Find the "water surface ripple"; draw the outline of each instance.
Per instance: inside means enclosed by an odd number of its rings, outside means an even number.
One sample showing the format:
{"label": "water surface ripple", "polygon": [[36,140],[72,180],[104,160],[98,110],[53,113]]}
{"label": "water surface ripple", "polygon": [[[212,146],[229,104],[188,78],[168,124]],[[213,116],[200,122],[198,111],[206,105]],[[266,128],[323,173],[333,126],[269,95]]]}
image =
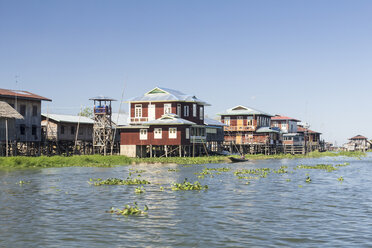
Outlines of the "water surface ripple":
{"label": "water surface ripple", "polygon": [[[0,170],[0,247],[298,247],[372,247],[372,157],[370,153],[366,158],[332,158],[255,161],[237,164],[219,164],[184,166],[180,165],[144,165],[122,166],[110,168],[91,168],[81,167],[16,170]],[[134,193],[135,186],[106,186],[96,187],[88,184],[89,178],[127,177],[129,172],[134,169],[147,171],[140,174],[142,178],[149,180],[152,184],[144,186],[146,193],[138,195]],[[245,185],[246,179],[237,179],[233,172],[239,169],[266,168],[278,169],[283,165],[288,166],[289,173],[283,174],[270,173],[266,178],[251,179],[249,185]],[[136,202],[142,208],[146,203],[150,208],[148,216],[128,217],[112,215],[106,212],[112,207],[119,207]],[[160,186],[169,187],[172,182],[182,182],[186,177],[190,181],[198,180],[210,188],[206,191],[181,191],[160,190]],[[299,164],[315,165],[319,163],[334,164],[349,162],[349,165],[332,172],[322,170],[294,169]],[[205,166],[209,168],[230,167],[231,171],[200,179],[193,173],[202,171]],[[312,179],[311,183],[306,183],[305,178],[309,175]],[[16,184],[21,180],[30,182],[22,185]],[[341,176],[345,179],[342,183],[336,179]],[[171,168],[180,170],[177,172],[167,170]]]}

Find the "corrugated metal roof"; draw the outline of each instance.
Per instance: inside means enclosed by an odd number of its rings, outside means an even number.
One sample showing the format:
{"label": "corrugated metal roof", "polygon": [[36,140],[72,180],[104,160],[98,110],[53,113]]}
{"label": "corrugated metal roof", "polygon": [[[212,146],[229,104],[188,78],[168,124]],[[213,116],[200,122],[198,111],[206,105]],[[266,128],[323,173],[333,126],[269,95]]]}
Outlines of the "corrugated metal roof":
{"label": "corrugated metal roof", "polygon": [[24,119],[22,115],[17,112],[17,111],[6,102],[0,101],[0,118],[15,119]]}
{"label": "corrugated metal roof", "polygon": [[269,127],[261,127],[257,129],[256,132],[257,133],[279,133],[279,131],[277,130],[272,129]]}
{"label": "corrugated metal roof", "polygon": [[94,120],[84,116],[67,115],[55,114],[48,114],[42,113],[41,115],[46,118],[48,118],[57,122],[73,123],[88,124],[94,124]]}
{"label": "corrugated metal roof", "polygon": [[204,120],[204,124],[208,126],[227,126],[227,125],[219,121],[209,118],[205,118]]}
{"label": "corrugated metal roof", "polygon": [[37,95],[27,91],[19,90],[1,89],[0,90],[0,96],[7,97],[16,97],[25,99],[38,100],[51,101],[53,100]]}
{"label": "corrugated metal roof", "polygon": [[279,115],[275,115],[275,116],[270,119],[273,120],[292,120],[298,122],[299,122],[301,121],[290,117]]}
{"label": "corrugated metal roof", "polygon": [[174,114],[166,114],[161,117],[161,118],[143,123],[143,125],[183,125],[195,125],[195,123],[181,118],[178,115]]}
{"label": "corrugated metal roof", "polygon": [[232,108],[231,108],[222,113],[217,114],[220,115],[263,115],[267,116],[272,117],[273,115],[267,113],[253,108],[247,107],[240,105],[237,106]]}
{"label": "corrugated metal roof", "polygon": [[[304,127],[300,126],[297,127],[297,132],[305,132],[306,130]],[[320,134],[321,134],[321,133],[308,129],[307,128],[307,132],[309,133],[313,133],[316,134],[314,133]]]}
{"label": "corrugated metal roof", "polygon": [[193,95],[188,95],[176,90],[162,87],[157,87],[144,94],[143,96],[135,97],[129,100],[131,102],[146,102],[167,101],[174,101],[193,102],[198,103],[203,105],[210,106],[210,104],[209,104]]}
{"label": "corrugated metal roof", "polygon": [[360,135],[356,135],[358,136],[355,136],[349,139],[350,140],[357,140],[362,139],[363,140],[367,139],[368,140],[368,138],[365,138],[367,137]]}
{"label": "corrugated metal roof", "polygon": [[110,97],[100,95],[89,99],[90,100],[94,100],[109,101],[117,101],[117,100]]}
{"label": "corrugated metal roof", "polygon": [[112,113],[112,122],[117,125],[120,126],[124,126],[128,125],[128,121],[129,115],[128,113]]}

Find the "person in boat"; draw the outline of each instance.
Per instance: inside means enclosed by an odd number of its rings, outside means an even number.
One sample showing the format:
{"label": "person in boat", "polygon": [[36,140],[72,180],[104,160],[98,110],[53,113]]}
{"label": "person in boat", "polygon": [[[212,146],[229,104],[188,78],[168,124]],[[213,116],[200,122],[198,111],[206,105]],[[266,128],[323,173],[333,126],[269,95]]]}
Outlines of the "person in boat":
{"label": "person in boat", "polygon": [[241,154],[241,159],[245,159],[245,155],[243,154]]}

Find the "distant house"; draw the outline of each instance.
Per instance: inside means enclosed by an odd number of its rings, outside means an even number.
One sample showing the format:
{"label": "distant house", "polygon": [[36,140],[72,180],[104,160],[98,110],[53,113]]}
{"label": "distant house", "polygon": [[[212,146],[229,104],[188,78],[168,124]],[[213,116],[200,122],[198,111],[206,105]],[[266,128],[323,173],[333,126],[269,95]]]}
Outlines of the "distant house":
{"label": "distant house", "polygon": [[41,101],[51,101],[50,99],[43,97],[27,91],[4,89],[0,89],[0,101],[6,102],[19,113],[21,114],[23,118],[15,120],[15,138],[17,142],[41,142]]}
{"label": "distant house", "polygon": [[235,107],[228,109],[224,112],[217,114],[221,116],[221,122],[225,124],[224,131],[224,138],[225,142],[235,142],[235,144],[276,144],[279,140],[279,135],[280,131],[275,128],[271,128],[271,119],[272,115],[256,109],[240,105]]}
{"label": "distant house", "polygon": [[297,130],[298,128],[297,132],[302,136],[303,136],[307,143],[306,144],[306,145],[309,149],[311,151],[322,149],[321,138],[320,139],[321,133],[319,132],[317,132],[304,127],[303,125],[298,125]]}
{"label": "distant house", "polygon": [[290,117],[280,115],[276,115],[272,117],[271,118],[271,127],[275,127],[279,128],[282,133],[296,133],[297,131],[297,123],[301,121]]}
{"label": "distant house", "polygon": [[297,123],[301,121],[294,118],[289,117],[280,115],[275,115],[275,116],[271,118],[271,127],[280,129],[281,133],[281,136],[282,144],[286,146],[300,146],[304,145],[304,136],[300,133],[297,132]]}
{"label": "distant house", "polygon": [[94,121],[90,118],[83,116],[66,115],[56,114],[48,114],[42,113],[42,119],[41,124],[43,128],[45,135],[45,139],[61,142],[74,142],[76,138],[80,141],[92,142],[92,138],[93,128]]}
{"label": "distant house", "polygon": [[0,101],[0,156],[4,156],[8,153],[4,150],[10,145],[8,144],[12,142],[16,139],[16,131],[15,124],[16,120],[21,120],[24,118],[17,111],[6,102],[2,101]]}
{"label": "distant house", "polygon": [[367,150],[371,148],[371,143],[367,140],[369,139],[361,135],[357,135],[349,139],[350,141],[346,144],[344,146],[345,149],[349,151],[363,151]]}
{"label": "distant house", "polygon": [[174,155],[181,156],[187,156],[200,154],[206,142],[206,129],[204,123],[204,107],[210,105],[195,96],[186,94],[176,90],[160,87],[156,87],[142,95],[129,100],[129,122],[127,126],[119,127],[121,135],[120,148],[121,154],[132,157],[157,156],[170,156]]}

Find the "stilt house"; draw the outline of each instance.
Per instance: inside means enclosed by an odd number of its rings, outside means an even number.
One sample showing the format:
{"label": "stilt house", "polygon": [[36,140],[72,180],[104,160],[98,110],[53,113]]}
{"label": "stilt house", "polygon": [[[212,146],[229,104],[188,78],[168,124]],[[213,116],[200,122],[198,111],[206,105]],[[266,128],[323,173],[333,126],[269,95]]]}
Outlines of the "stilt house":
{"label": "stilt house", "polygon": [[23,119],[22,115],[21,115],[13,108],[7,103],[2,101],[0,101],[0,156],[8,156],[9,152],[9,147],[10,149],[9,143],[12,143],[16,138],[16,133],[15,122],[18,118],[19,120]]}
{"label": "stilt house", "polygon": [[129,120],[129,125],[124,127],[120,127],[121,137],[120,154],[132,157],[161,156],[196,156],[206,152],[206,129],[204,123],[204,107],[210,105],[193,95],[188,95],[176,90],[160,87],[156,87],[143,95],[132,99],[129,102],[130,115]]}
{"label": "stilt house", "polygon": [[294,118],[289,117],[280,115],[275,115],[275,116],[271,118],[271,127],[280,129],[281,133],[281,140],[283,145],[286,146],[303,146],[304,144],[304,138],[303,134],[297,132],[297,123],[301,121]]}
{"label": "stilt house", "polygon": [[349,143],[345,144],[344,147],[349,151],[365,151],[371,148],[371,144],[366,137],[361,135],[357,135],[349,139],[350,140]]}
{"label": "stilt house", "polygon": [[226,125],[224,128],[225,134],[224,138],[225,142],[233,142],[236,144],[276,144],[279,140],[279,135],[280,131],[271,127],[271,119],[272,115],[259,110],[239,105],[219,114],[221,117],[221,121]]}
{"label": "stilt house", "polygon": [[41,142],[41,101],[51,101],[50,99],[25,91],[18,90],[0,89],[0,101],[6,102],[18,112],[22,115],[23,119],[16,119],[15,122],[16,133],[15,133],[17,142]]}

